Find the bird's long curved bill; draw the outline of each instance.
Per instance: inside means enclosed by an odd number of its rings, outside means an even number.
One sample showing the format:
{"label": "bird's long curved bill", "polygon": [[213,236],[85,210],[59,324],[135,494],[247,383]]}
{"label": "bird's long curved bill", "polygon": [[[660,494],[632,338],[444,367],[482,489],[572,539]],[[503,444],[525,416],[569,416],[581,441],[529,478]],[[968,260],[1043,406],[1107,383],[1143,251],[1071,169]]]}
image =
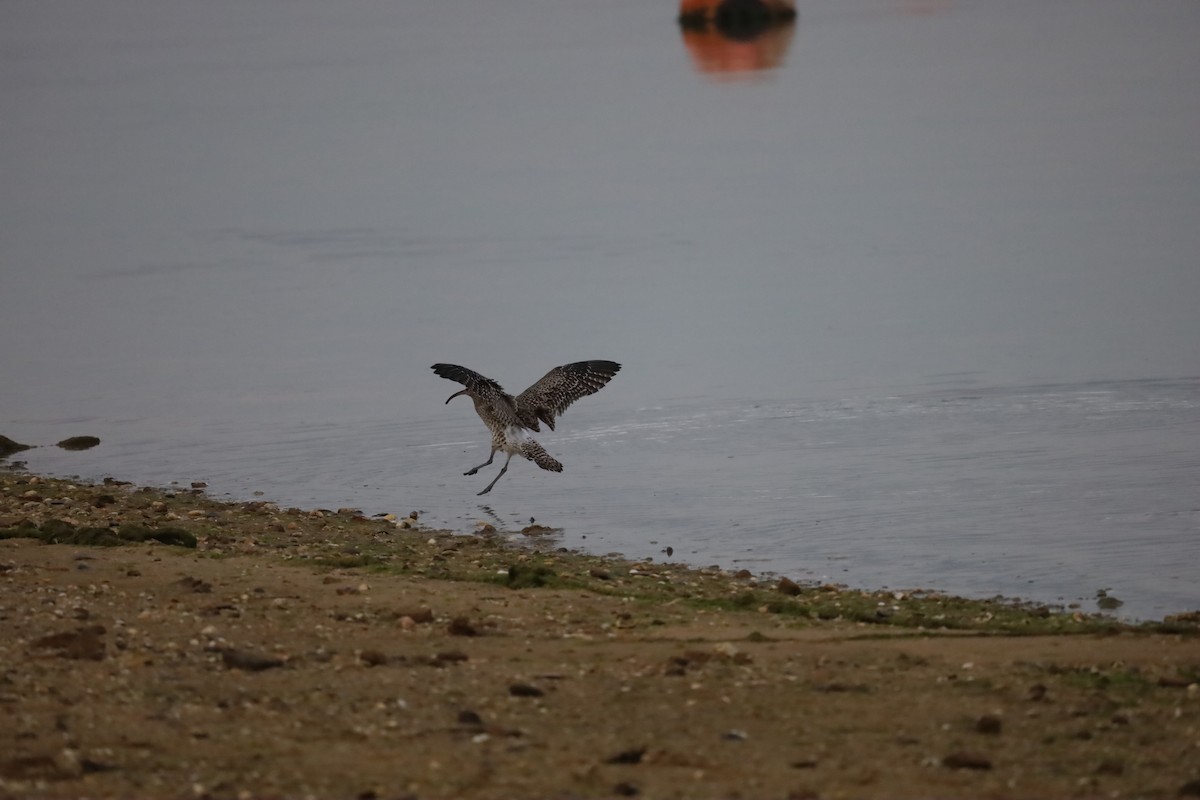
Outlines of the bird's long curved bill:
{"label": "bird's long curved bill", "polygon": [[453,399],[458,396],[467,393],[466,389],[457,392],[451,395],[445,402],[447,404]]}

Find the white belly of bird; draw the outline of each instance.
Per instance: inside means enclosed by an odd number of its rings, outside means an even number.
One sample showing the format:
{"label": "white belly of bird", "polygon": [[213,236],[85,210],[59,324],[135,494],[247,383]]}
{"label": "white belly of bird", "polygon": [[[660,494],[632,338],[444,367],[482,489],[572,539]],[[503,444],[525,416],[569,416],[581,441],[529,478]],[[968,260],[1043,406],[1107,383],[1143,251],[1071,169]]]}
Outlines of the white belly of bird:
{"label": "white belly of bird", "polygon": [[518,426],[508,426],[503,432],[504,441],[501,449],[505,452],[514,455],[524,455],[522,449],[523,443],[532,438],[527,430]]}

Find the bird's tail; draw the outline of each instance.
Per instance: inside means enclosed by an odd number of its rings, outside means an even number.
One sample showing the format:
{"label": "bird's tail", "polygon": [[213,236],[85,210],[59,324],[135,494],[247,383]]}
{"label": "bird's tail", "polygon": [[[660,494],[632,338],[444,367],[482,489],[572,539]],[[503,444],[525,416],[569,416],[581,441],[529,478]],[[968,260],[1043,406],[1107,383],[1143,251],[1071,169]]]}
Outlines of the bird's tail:
{"label": "bird's tail", "polygon": [[541,468],[545,470],[557,472],[562,472],[563,468],[562,464],[548,454],[546,450],[535,440],[529,438],[522,442],[521,448],[524,456],[528,459],[533,461]]}

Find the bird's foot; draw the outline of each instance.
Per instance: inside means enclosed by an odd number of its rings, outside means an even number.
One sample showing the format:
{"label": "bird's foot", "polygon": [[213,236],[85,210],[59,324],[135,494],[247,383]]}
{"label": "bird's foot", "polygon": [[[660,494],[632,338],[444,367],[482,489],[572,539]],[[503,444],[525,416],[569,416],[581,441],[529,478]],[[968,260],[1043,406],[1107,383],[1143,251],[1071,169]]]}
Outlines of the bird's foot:
{"label": "bird's foot", "polygon": [[492,486],[488,486],[488,487],[481,491],[482,492],[477,493],[477,496],[481,496],[486,494],[490,492]]}
{"label": "bird's foot", "polygon": [[467,472],[463,473],[464,476],[469,476],[473,475],[477,473],[479,468],[474,468]]}

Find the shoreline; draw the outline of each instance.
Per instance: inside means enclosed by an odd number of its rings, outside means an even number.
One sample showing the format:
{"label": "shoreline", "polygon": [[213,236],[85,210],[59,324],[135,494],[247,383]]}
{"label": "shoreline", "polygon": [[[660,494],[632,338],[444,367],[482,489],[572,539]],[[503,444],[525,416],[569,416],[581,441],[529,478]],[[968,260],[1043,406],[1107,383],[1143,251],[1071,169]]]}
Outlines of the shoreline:
{"label": "shoreline", "polygon": [[[1001,609],[1006,620],[1025,619],[1031,630],[1043,629],[1029,618],[1030,613],[1041,619],[1068,617],[1088,630],[1110,627],[1167,628],[1200,622],[1200,609],[1178,609],[1158,619],[1131,619],[1118,616],[1122,601],[1098,589],[1095,610],[1086,610],[1081,602],[1049,602],[999,595],[985,598],[960,596],[934,588],[890,589],[791,578],[771,572],[768,576],[718,565],[702,567],[680,562],[630,558],[615,553],[597,554],[559,547],[554,537],[557,529],[539,524],[505,530],[478,519],[472,532],[424,526],[415,510],[400,519],[396,513],[365,515],[356,508],[314,509],[283,507],[257,493],[254,500],[209,497],[206,482],[172,482],[168,486],[142,485],[109,477],[96,480],[79,476],[61,477],[29,471],[23,463],[9,464],[0,459],[0,534],[24,518],[37,526],[44,520],[66,520],[75,527],[119,526],[128,523],[140,526],[176,528],[199,533],[198,552],[225,553],[222,529],[242,529],[247,535],[233,546],[279,548],[280,521],[311,532],[333,526],[360,527],[365,523],[377,524],[383,532],[392,524],[400,531],[425,531],[439,536],[482,537],[491,551],[502,552],[510,547],[523,554],[554,550],[557,558],[581,559],[584,564],[609,563],[623,574],[641,565],[644,571],[666,570],[677,573],[727,577],[749,592],[780,593],[782,600],[816,591],[874,602],[879,613],[860,603],[851,603],[844,615],[857,622],[922,627],[923,612],[896,616],[896,601],[906,601],[909,606],[931,598],[984,615]],[[37,508],[15,508],[12,481],[33,480],[47,485],[71,487],[86,496],[82,501]],[[88,506],[97,487],[118,491],[107,511]],[[380,558],[378,566],[390,560],[385,548],[367,545],[365,559]],[[957,613],[945,625],[931,624],[930,628],[963,626],[963,613]],[[316,525],[296,526],[296,519],[324,520]],[[832,618],[823,607],[815,610],[820,619]],[[327,567],[352,562],[325,559]],[[121,493],[137,495],[126,502]],[[313,558],[307,552],[299,556],[304,561]]]}
{"label": "shoreline", "polygon": [[677,796],[871,797],[982,794],[1017,797],[1075,794],[1174,795],[1200,792],[1200,616],[1186,612],[1155,623],[1131,623],[1034,604],[760,580],[747,573],[566,552],[546,528],[461,534],[422,528],[419,517],[281,508],[267,501],[223,502],[206,497],[203,486],[159,490],[111,481],[87,484],[0,470],[0,614],[14,633],[0,648],[1,702],[15,721],[0,737],[0,796],[245,797],[270,795],[454,797]]}

